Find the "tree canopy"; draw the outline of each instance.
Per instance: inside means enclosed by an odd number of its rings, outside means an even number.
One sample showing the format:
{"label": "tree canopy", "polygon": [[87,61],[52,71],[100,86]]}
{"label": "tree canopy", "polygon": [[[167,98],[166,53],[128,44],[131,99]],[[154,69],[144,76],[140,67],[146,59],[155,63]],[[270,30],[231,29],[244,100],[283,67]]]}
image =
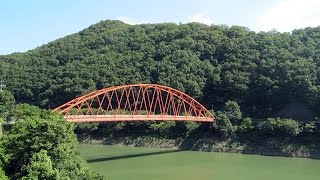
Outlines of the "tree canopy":
{"label": "tree canopy", "polygon": [[32,104],[46,108],[52,108],[89,91],[115,85],[133,83],[159,83],[179,89],[199,100],[209,108],[221,109],[228,100],[236,101],[241,105],[244,115],[265,118],[273,115],[286,104],[293,100],[297,100],[305,104],[316,112],[320,112],[320,83],[319,75],[320,51],[320,27],[299,29],[289,33],[281,33],[274,31],[256,33],[244,27],[236,26],[213,25],[209,26],[200,23],[176,24],[172,23],[129,25],[119,21],[106,20],[93,25],[79,32],[54,41],[24,53],[16,53],[0,57],[0,76],[7,81],[7,87],[14,95],[17,101]]}
{"label": "tree canopy", "polygon": [[42,110],[36,107],[24,104],[16,107],[20,111],[14,110],[12,111],[20,113],[16,117],[15,115],[16,123],[12,125],[12,129],[0,138],[0,167],[4,168],[6,175],[13,179],[65,179],[104,179],[95,173],[93,173],[83,160],[79,156],[78,147],[78,143],[74,130],[73,124],[66,121],[60,116],[56,114],[52,114],[46,110]]}

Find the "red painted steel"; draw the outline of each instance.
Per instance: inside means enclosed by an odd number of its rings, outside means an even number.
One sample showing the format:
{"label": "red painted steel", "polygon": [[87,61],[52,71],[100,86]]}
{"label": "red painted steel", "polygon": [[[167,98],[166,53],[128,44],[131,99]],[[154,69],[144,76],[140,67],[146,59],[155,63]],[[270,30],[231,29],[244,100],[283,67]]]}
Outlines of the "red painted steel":
{"label": "red painted steel", "polygon": [[166,86],[154,84],[135,84],[131,85],[126,85],[109,87],[104,89],[98,90],[92,92],[72,100],[54,109],[53,112],[58,112],[64,115],[65,119],[72,122],[96,122],[129,121],[169,120],[182,121],[213,122],[215,119],[212,113],[209,111],[202,105],[194,99],[181,91]]}

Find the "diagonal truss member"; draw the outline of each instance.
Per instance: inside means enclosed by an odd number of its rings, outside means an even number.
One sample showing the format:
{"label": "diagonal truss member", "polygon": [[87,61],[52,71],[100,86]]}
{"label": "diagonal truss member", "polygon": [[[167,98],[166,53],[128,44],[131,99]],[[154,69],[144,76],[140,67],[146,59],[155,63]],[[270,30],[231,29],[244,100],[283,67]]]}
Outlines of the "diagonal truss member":
{"label": "diagonal truss member", "polygon": [[178,90],[166,86],[154,84],[135,84],[131,85],[125,85],[109,87],[104,89],[98,90],[92,92],[72,100],[54,109],[53,112],[61,113],[67,121],[76,122],[94,122],[129,121],[169,120],[180,121],[214,122],[215,118],[211,112],[193,98],[186,94]]}

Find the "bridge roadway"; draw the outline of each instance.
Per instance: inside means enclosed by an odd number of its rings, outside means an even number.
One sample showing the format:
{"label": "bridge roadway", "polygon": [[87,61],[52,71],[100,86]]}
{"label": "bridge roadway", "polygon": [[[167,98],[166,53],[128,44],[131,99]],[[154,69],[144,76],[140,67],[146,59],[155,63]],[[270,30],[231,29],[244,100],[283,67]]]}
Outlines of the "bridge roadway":
{"label": "bridge roadway", "polygon": [[187,121],[208,122],[213,122],[214,120],[213,118],[209,117],[205,117],[187,116],[183,116],[163,115],[67,115],[63,117],[68,121],[73,122],[107,122],[128,121]]}

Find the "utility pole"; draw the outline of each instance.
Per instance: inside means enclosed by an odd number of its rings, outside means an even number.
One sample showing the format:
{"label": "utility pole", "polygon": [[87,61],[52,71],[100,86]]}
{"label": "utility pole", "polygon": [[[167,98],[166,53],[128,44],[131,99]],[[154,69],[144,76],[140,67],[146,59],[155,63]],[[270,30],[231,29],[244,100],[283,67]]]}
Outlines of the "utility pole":
{"label": "utility pole", "polygon": [[[2,92],[5,87],[6,87],[5,82],[4,80],[0,80],[0,92]],[[4,135],[3,134],[3,127],[1,122],[0,124],[0,136]]]}
{"label": "utility pole", "polygon": [[0,91],[3,91],[6,86],[5,82],[6,81],[2,80],[0,82]]}

